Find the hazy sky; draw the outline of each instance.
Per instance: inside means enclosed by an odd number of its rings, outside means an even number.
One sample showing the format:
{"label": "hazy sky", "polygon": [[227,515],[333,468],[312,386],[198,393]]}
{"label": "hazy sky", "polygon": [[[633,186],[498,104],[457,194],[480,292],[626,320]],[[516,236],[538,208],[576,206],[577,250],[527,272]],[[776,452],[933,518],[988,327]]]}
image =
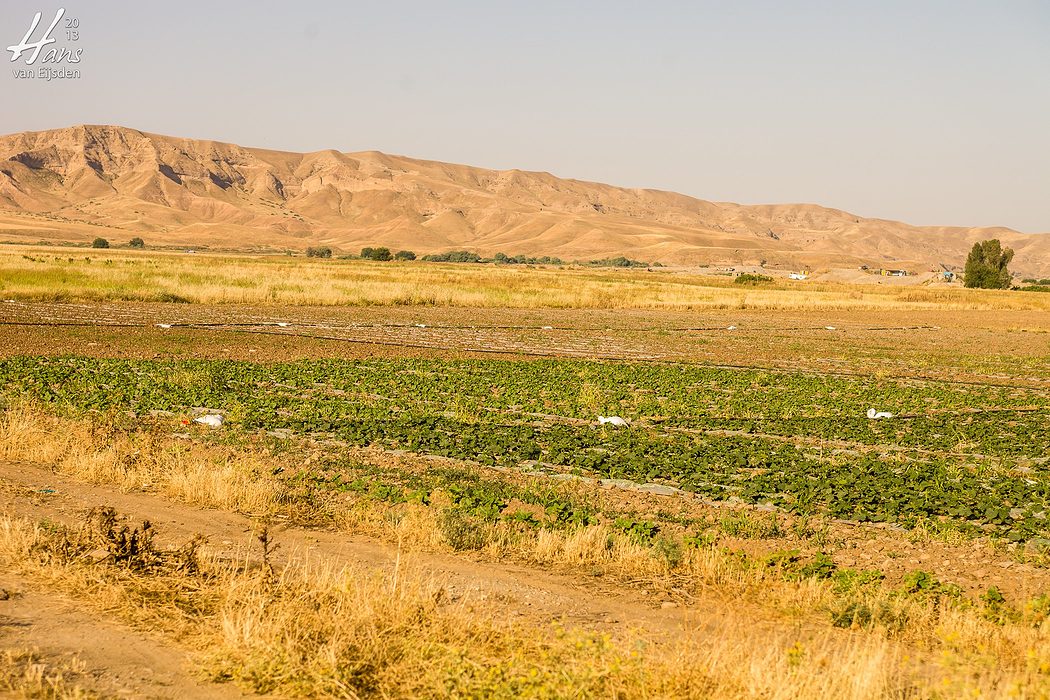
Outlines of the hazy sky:
{"label": "hazy sky", "polygon": [[[43,13],[37,39],[60,6],[79,21],[80,80],[16,80],[9,67],[0,81],[0,132],[46,129],[81,123],[113,123],[161,133],[291,150],[374,150],[496,168],[519,168],[620,185],[669,189],[707,199],[745,202],[811,202],[921,224],[1006,225],[1025,231],[1050,232],[1050,1],[692,2],[347,2],[31,2],[4,0],[0,8],[0,46],[19,43],[36,10]],[[71,46],[60,26],[57,45]]]}

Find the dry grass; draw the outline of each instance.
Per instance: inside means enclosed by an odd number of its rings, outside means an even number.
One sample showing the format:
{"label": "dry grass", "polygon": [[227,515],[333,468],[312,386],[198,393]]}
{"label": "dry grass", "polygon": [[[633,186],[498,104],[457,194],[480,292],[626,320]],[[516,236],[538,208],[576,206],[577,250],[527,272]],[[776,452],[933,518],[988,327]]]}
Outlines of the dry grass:
{"label": "dry grass", "polygon": [[75,679],[79,678],[84,670],[83,664],[75,657],[57,665],[41,660],[30,651],[8,649],[0,653],[0,694],[5,697],[22,698],[29,700],[87,700],[98,696],[77,684]]}
{"label": "dry grass", "polygon": [[738,287],[727,277],[711,277],[675,271],[528,268],[470,264],[388,263],[227,254],[196,254],[27,247],[11,247],[0,251],[0,295],[11,299],[59,301],[179,301],[214,304],[357,305],[391,305],[502,308],[777,309],[854,309],[858,310],[985,309],[1050,310],[1050,295],[947,288],[886,286],[782,281],[760,289]]}
{"label": "dry grass", "polygon": [[90,483],[115,485],[122,490],[151,489],[180,501],[240,512],[263,515],[273,512],[283,487],[257,458],[238,450],[199,446],[187,441],[173,441],[147,431],[128,432],[115,429],[111,422],[64,419],[25,405],[4,411],[0,420],[0,459],[35,462],[52,465],[60,471]]}
{"label": "dry grass", "polygon": [[407,565],[394,576],[295,561],[276,573],[259,567],[234,567],[199,558],[192,567],[99,564],[85,558],[84,550],[100,546],[95,539],[6,517],[0,519],[0,562],[34,581],[78,598],[102,611],[159,631],[195,651],[201,671],[213,680],[234,682],[247,691],[306,697],[541,697],[900,698],[937,697],[967,692],[987,697],[1036,697],[1039,686],[1020,675],[1005,676],[995,669],[938,667],[877,636],[801,630],[764,633],[757,645],[751,619],[730,613],[716,634],[685,632],[674,640],[656,641],[637,631],[614,637],[561,627],[496,623],[477,600],[450,601],[440,582]]}

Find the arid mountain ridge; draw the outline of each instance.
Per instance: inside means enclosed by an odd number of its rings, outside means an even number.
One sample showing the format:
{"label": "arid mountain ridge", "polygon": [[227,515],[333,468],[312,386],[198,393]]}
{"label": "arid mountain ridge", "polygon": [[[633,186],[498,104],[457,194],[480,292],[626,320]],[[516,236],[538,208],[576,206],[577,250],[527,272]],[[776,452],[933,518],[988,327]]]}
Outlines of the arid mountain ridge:
{"label": "arid mountain ridge", "polygon": [[260,250],[298,249],[323,244],[350,253],[370,244],[425,253],[467,248],[487,256],[497,252],[586,260],[620,255],[672,265],[759,264],[784,267],[847,268],[866,265],[922,270],[939,269],[939,263],[960,267],[974,241],[995,237],[1017,251],[1012,269],[1024,275],[1050,276],[1050,234],[1023,234],[1006,228],[920,227],[893,221],[864,218],[840,210],[809,204],[749,205],[706,201],[666,191],[627,188],[560,178],[544,172],[500,171],[389,155],[374,151],[343,153],[332,150],[296,153],[150,134],[121,126],[82,126],[0,136],[0,241],[88,240],[100,235],[119,241],[139,235],[150,243]]}

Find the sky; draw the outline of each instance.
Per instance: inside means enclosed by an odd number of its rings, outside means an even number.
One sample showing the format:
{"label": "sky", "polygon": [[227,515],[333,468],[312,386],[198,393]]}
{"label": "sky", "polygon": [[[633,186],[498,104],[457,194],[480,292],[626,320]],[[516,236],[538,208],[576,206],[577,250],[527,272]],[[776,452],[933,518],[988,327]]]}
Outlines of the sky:
{"label": "sky", "polygon": [[[811,202],[860,214],[926,225],[1008,226],[1025,232],[1050,232],[1050,0],[810,2],[572,2],[467,2],[250,2],[4,1],[0,7],[0,47],[18,44],[38,10],[43,18],[31,41],[39,39],[60,7],[66,9],[51,48],[81,48],[80,63],[53,66],[81,71],[79,77],[50,80],[16,78],[11,70],[27,67],[28,50],[0,76],[0,133],[55,128],[84,123],[118,124],[152,132],[287,150],[370,150],[500,169],[516,168],[624,186],[667,189],[710,200],[749,203]],[[75,18],[76,42],[64,33]]]}

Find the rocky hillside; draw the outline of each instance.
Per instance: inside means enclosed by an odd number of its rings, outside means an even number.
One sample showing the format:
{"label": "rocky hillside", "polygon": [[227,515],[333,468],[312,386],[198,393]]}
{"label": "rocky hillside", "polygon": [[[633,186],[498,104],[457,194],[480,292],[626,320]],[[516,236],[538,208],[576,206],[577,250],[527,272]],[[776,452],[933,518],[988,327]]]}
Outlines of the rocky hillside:
{"label": "rocky hillside", "polygon": [[1013,268],[1023,273],[1050,277],[1050,235],[1023,234],[1007,229],[917,227],[808,204],[748,206],[706,201],[664,191],[632,189],[559,178],[548,173],[490,170],[369,152],[345,153],[330,150],[303,154],[156,135],[118,126],[80,126],[0,136],[0,240],[85,240],[105,232],[117,239],[138,235],[156,243],[248,249],[302,248],[322,243],[349,252],[368,244],[410,249],[420,253],[452,249],[557,256],[567,260],[621,255],[669,264],[727,263],[819,267],[887,266],[934,270],[939,263],[960,266],[973,241],[996,236],[1018,251]]}

